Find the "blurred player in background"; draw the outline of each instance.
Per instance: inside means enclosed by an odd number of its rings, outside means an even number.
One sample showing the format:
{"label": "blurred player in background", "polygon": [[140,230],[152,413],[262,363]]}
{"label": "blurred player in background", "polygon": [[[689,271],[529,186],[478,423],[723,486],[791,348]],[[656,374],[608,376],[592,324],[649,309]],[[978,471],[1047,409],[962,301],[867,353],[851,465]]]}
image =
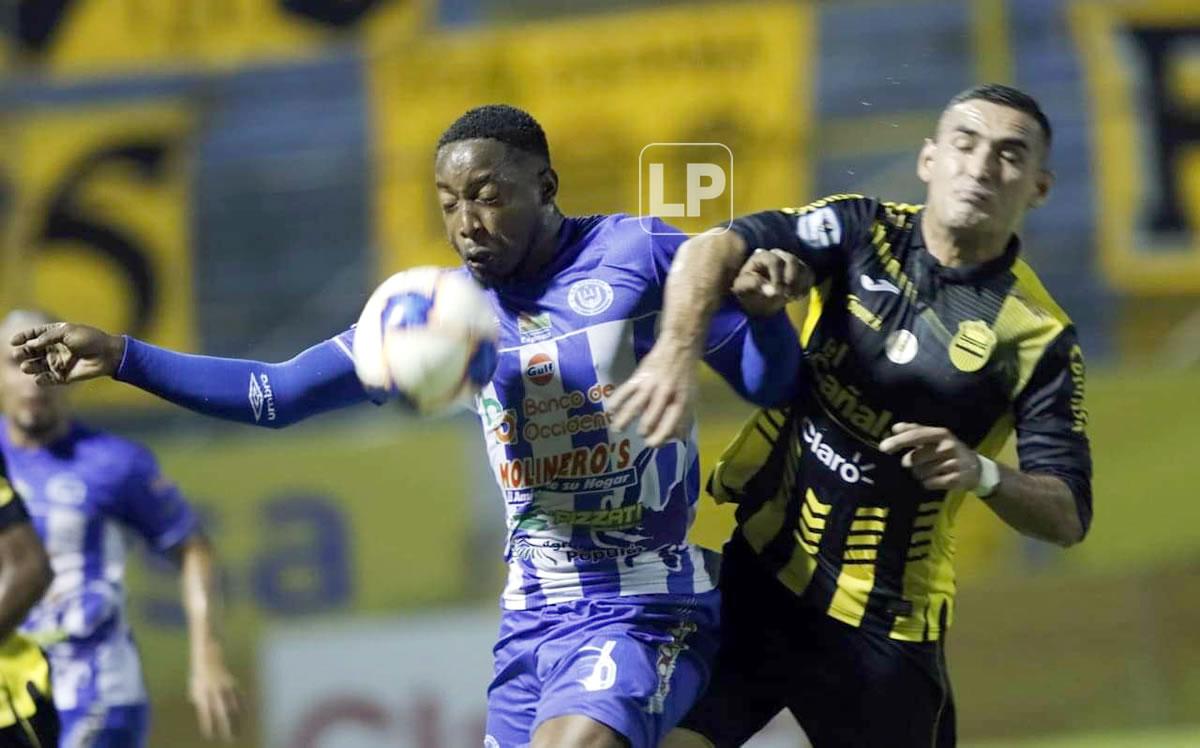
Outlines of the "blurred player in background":
{"label": "blurred player in background", "polygon": [[[695,431],[649,446],[643,436],[610,433],[605,400],[653,344],[667,270],[683,237],[660,222],[644,226],[630,216],[563,217],[556,204],[558,185],[544,132],[529,114],[508,106],[487,106],[468,111],[443,134],[436,149],[435,178],[447,236],[469,273],[488,288],[501,327],[498,368],[477,403],[488,451],[507,509],[509,575],[488,703],[486,747],[653,748],[696,699],[708,678],[716,637],[718,599],[707,558],[686,540],[700,486]],[[275,428],[319,412],[368,400],[352,364],[349,331],[280,365],[183,355],[75,324],[30,330],[16,337],[23,369],[45,384],[110,375],[202,413]],[[783,402],[789,395],[763,365],[766,352],[792,370],[799,368],[799,345],[783,313],[749,321],[731,305],[722,308],[701,346],[702,355],[741,395],[765,405]],[[271,397],[271,408],[247,401],[246,381]]]}
{"label": "blurred player in background", "polygon": [[59,719],[50,695],[50,668],[45,656],[34,642],[17,632],[17,627],[49,587],[53,577],[49,560],[31,523],[26,507],[9,482],[4,460],[0,455],[0,748],[53,748],[58,745]]}
{"label": "blurred player in background", "polygon": [[[1035,100],[1013,88],[991,85],[968,90],[952,99],[918,157],[918,174],[929,190],[924,208],[855,196],[834,196],[800,209],[758,213],[735,220],[732,231],[699,236],[680,250],[668,284],[663,333],[630,382],[614,395],[614,426],[640,419],[644,430],[673,434],[691,405],[694,366],[710,313],[752,250],[759,277],[758,303],[742,302],[764,314],[815,286],[803,335],[808,380],[792,409],[759,412],[718,464],[711,487],[719,499],[737,501],[738,528],[724,550],[722,644],[712,684],[665,746],[740,746],[785,707],[791,710],[816,746],[952,746],[955,741],[954,707],[942,649],[954,601],[954,518],[967,493],[973,493],[1016,531],[1067,547],[1083,539],[1091,519],[1091,464],[1083,397],[1084,366],[1074,327],[1019,256],[1018,232],[1028,210],[1043,204],[1053,180],[1047,166],[1052,128]],[[1015,426],[1021,470],[992,462]]]}
{"label": "blurred player in background", "polygon": [[[125,567],[132,534],[142,538],[152,550],[174,561],[181,569],[182,596],[191,647],[191,695],[204,736],[231,740],[239,706],[235,683],[227,668],[214,625],[218,607],[213,553],[194,512],[175,487],[160,472],[154,456],[143,446],[74,422],[64,389],[39,387],[8,357],[4,357],[0,387],[4,416],[0,429],[0,449],[9,465],[12,480],[27,501],[37,531],[45,543],[56,576],[53,585],[23,625],[23,631],[47,648],[52,666],[54,696],[62,721],[63,748],[133,748],[147,744],[149,707],[138,656],[125,611]],[[0,325],[0,334],[7,336],[20,329],[52,321],[40,312],[11,311]]]}

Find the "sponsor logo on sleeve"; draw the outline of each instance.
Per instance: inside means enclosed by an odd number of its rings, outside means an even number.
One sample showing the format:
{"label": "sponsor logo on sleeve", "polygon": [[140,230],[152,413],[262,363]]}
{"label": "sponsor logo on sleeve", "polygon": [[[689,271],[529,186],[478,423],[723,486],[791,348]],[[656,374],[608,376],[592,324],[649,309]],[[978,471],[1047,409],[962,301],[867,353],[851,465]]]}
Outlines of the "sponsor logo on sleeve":
{"label": "sponsor logo on sleeve", "polygon": [[827,206],[802,215],[797,219],[797,235],[804,242],[812,247],[827,248],[841,243],[842,230],[837,215],[833,209]]}
{"label": "sponsor logo on sleeve", "polygon": [[262,390],[254,374],[250,373],[248,398],[254,416],[255,422],[259,422],[261,419],[263,403],[264,399]]}

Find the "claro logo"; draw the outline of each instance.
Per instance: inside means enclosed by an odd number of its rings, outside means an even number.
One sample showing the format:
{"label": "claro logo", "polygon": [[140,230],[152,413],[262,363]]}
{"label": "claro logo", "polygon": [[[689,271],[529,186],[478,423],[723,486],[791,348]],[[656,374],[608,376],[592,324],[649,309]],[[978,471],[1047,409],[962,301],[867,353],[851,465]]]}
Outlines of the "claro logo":
{"label": "claro logo", "polygon": [[808,446],[808,451],[813,457],[847,484],[862,484],[873,485],[874,481],[868,474],[876,467],[874,463],[861,464],[861,453],[855,452],[851,458],[846,458],[825,442],[823,433],[816,428],[810,420],[803,420],[802,436],[804,441]]}

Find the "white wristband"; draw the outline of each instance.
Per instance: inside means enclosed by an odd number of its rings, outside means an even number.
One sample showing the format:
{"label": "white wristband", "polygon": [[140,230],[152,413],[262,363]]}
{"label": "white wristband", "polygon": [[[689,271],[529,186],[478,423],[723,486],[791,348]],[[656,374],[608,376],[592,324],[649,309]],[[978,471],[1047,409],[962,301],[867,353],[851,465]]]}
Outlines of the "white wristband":
{"label": "white wristband", "polygon": [[1000,482],[1000,475],[999,468],[996,462],[982,455],[977,455],[979,462],[980,470],[980,474],[978,482],[973,491],[978,497],[983,498],[990,496],[993,493]]}

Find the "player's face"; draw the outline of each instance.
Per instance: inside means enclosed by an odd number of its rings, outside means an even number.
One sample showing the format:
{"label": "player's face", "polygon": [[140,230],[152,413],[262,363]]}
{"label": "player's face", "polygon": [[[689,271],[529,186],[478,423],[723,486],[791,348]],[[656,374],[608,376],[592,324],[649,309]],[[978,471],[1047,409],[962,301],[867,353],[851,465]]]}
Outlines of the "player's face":
{"label": "player's face", "polygon": [[51,433],[70,416],[65,387],[39,387],[32,376],[22,373],[9,354],[8,346],[3,346],[0,356],[0,401],[5,415],[14,426],[34,436]]}
{"label": "player's face", "polygon": [[532,249],[542,223],[542,215],[552,195],[545,188],[545,175],[550,169],[542,162],[492,139],[473,139],[448,144],[438,151],[435,163],[436,185],[447,236],[471,274],[485,285],[511,277],[520,267]]}
{"label": "player's face", "polygon": [[1008,235],[1018,230],[1028,210],[1041,204],[1050,189],[1052,176],[1044,167],[1046,143],[1037,121],[1025,112],[983,100],[972,100],[957,104],[943,113],[935,140],[927,141],[920,155],[918,175],[928,185],[927,206],[947,229]]}

